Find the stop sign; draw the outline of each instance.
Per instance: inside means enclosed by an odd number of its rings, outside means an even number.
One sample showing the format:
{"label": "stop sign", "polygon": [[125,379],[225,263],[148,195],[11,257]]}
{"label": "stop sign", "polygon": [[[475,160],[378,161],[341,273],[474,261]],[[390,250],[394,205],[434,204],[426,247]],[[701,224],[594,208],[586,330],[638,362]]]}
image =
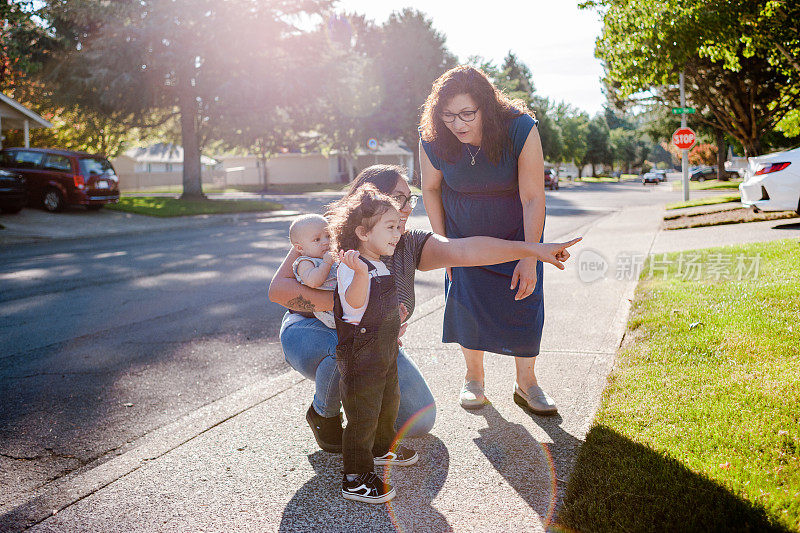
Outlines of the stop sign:
{"label": "stop sign", "polygon": [[686,127],[684,128],[680,128],[675,131],[672,136],[672,141],[675,146],[680,149],[691,149],[694,145],[696,141],[696,133],[690,128]]}

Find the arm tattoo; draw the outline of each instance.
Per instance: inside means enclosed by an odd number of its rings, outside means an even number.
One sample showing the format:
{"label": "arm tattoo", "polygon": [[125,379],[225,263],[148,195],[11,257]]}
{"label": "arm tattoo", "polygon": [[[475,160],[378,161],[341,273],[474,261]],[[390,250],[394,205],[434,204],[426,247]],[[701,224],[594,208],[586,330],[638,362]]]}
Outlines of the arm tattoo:
{"label": "arm tattoo", "polygon": [[298,310],[312,312],[316,310],[315,305],[311,301],[306,299],[301,296],[303,295],[298,295],[297,297],[287,302],[289,307],[293,309]]}

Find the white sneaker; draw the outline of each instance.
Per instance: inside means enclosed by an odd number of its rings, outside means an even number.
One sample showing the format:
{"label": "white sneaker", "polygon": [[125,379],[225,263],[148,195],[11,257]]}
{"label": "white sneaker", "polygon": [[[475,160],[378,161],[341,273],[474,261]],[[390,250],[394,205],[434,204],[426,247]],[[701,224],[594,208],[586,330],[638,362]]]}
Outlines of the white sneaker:
{"label": "white sneaker", "polygon": [[515,383],[513,398],[515,402],[524,409],[538,415],[552,415],[557,413],[557,408],[553,399],[537,385],[531,386],[526,393]]}
{"label": "white sneaker", "polygon": [[461,407],[468,409],[474,409],[479,408],[486,404],[487,400],[484,393],[484,383],[474,380],[464,381],[459,398]]}

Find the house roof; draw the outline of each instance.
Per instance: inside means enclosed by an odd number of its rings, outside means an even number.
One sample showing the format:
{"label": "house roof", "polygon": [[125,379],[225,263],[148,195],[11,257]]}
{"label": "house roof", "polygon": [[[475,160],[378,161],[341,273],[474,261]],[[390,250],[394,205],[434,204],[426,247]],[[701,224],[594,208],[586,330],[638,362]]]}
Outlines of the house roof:
{"label": "house roof", "polygon": [[[158,143],[145,147],[133,148],[123,153],[139,163],[162,163],[183,164],[184,152],[181,146],[168,143]],[[217,161],[207,156],[201,155],[201,163],[204,165],[215,165]]]}
{"label": "house roof", "polygon": [[0,121],[4,129],[23,129],[25,120],[29,120],[29,128],[33,129],[40,128],[49,128],[54,126],[51,123],[15,100],[1,93],[0,94]]}

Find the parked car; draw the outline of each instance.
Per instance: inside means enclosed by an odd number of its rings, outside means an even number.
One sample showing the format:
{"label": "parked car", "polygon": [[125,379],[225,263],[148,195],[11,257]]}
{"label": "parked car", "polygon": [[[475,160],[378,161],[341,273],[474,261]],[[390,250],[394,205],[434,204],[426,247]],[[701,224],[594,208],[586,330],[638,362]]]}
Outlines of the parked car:
{"label": "parked car", "polygon": [[549,168],[544,170],[544,176],[545,180],[544,184],[546,188],[553,190],[559,190],[559,179],[556,170],[551,168]]}
{"label": "parked car", "polygon": [[797,211],[800,215],[800,148],[792,150],[779,152],[762,156],[748,158],[748,165],[744,170],[744,180],[739,186],[742,204],[763,211]]}
{"label": "parked car", "polygon": [[27,202],[27,194],[25,186],[25,179],[19,174],[3,170],[0,170],[0,212],[5,213],[18,213]]}
{"label": "parked car", "polygon": [[642,177],[642,184],[645,185],[648,183],[653,183],[657,184],[661,181],[658,175],[654,172],[646,172]]}
{"label": "parked car", "polygon": [[652,172],[656,174],[660,182],[666,182],[667,180],[666,171],[664,170],[653,170]]}
{"label": "parked car", "polygon": [[[690,171],[690,181],[701,181],[717,179],[717,167],[700,167]],[[739,177],[738,173],[730,171],[723,171],[723,176],[727,179],[737,178]]]}
{"label": "parked car", "polygon": [[24,176],[29,203],[38,204],[48,211],[59,211],[68,205],[83,205],[90,209],[99,209],[105,204],[118,202],[119,198],[118,178],[111,164],[105,157],[81,152],[53,149],[17,148],[8,148],[0,151],[0,167]]}

